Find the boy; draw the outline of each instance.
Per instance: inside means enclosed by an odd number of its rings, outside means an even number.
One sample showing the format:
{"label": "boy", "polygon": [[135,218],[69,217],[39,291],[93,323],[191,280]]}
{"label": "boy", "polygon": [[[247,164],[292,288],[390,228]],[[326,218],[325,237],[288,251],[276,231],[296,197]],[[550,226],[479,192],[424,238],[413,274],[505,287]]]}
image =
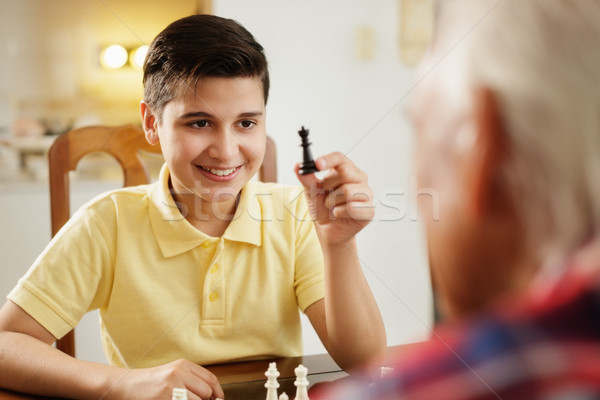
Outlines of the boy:
{"label": "boy", "polygon": [[[172,23],[152,42],[144,67],[145,98],[141,105],[142,124],[149,144],[160,144],[166,162],[156,184],[118,190],[98,197],[79,211],[59,233],[14,290],[0,313],[0,355],[4,363],[0,386],[10,389],[63,397],[92,398],[168,398],[173,387],[186,387],[192,399],[224,396],[216,378],[199,364],[302,354],[298,307],[306,314],[329,352],[344,369],[380,361],[385,347],[385,335],[381,318],[356,257],[355,235],[373,216],[366,176],[339,152],[317,159],[318,169],[332,171],[320,182],[314,176],[302,177],[307,199],[296,189],[249,182],[261,165],[265,147],[265,118],[269,79],[264,50],[244,28],[232,20],[198,14]],[[75,326],[85,311],[100,308],[104,347],[111,366],[75,360],[55,350],[49,344]]]}

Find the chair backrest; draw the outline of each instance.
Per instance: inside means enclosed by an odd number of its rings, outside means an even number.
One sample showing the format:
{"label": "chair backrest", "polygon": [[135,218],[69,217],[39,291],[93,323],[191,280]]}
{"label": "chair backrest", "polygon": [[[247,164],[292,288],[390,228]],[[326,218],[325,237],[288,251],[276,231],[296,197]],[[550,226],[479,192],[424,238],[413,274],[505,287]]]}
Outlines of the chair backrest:
{"label": "chair backrest", "polygon": [[[69,171],[75,171],[79,162],[85,155],[96,152],[108,153],[118,161],[123,171],[124,179],[124,186],[131,186],[150,183],[150,176],[139,151],[155,153],[161,153],[160,146],[152,146],[146,142],[143,130],[139,127],[131,125],[114,127],[92,126],[72,130],[58,137],[50,148],[48,154],[52,236],[57,233],[70,217]],[[259,180],[266,182],[276,182],[277,178],[276,163],[276,148],[272,139],[267,137],[265,157],[258,176]],[[74,357],[75,351],[74,330],[57,341],[57,348]]]}

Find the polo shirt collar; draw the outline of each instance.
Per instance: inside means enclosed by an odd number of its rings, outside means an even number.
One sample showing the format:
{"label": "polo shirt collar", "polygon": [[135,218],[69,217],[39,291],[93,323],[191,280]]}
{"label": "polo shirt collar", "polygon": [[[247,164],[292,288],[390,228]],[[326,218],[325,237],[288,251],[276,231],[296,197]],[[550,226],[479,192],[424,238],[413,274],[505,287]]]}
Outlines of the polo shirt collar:
{"label": "polo shirt collar", "polygon": [[[152,228],[159,247],[164,257],[172,257],[186,252],[198,246],[212,237],[200,231],[187,221],[178,208],[169,190],[169,181],[170,173],[165,163],[160,171],[159,178],[150,191],[149,214]],[[252,187],[249,182],[242,188],[240,199],[235,215],[222,237],[227,240],[247,243],[258,246],[262,245],[262,238],[261,225],[263,220],[261,207]]]}
{"label": "polo shirt collar", "polygon": [[259,196],[252,182],[248,182],[242,189],[239,201],[233,219],[223,234],[223,238],[228,240],[248,243],[257,246],[261,246],[262,242],[262,230],[261,226],[264,219],[263,213],[259,201]]}

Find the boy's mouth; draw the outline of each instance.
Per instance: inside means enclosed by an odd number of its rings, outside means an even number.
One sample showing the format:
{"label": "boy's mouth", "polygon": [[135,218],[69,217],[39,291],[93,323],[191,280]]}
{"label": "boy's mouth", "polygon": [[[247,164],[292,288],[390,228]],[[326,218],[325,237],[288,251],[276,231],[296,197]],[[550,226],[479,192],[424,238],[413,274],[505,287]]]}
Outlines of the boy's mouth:
{"label": "boy's mouth", "polygon": [[203,170],[211,173],[218,176],[227,176],[233,174],[236,170],[240,168],[241,166],[231,168],[227,169],[218,169],[205,167],[201,165],[196,166]]}

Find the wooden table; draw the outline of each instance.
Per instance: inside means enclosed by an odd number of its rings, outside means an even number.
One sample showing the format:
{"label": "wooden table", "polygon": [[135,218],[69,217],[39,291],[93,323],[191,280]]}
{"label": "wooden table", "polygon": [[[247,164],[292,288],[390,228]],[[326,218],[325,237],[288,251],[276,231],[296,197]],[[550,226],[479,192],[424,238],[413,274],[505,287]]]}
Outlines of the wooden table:
{"label": "wooden table", "polygon": [[[225,394],[226,400],[263,400],[266,396],[266,390],[264,386],[266,379],[265,373],[268,368],[270,362],[276,362],[280,375],[277,380],[280,386],[278,394],[286,392],[290,399],[294,399],[296,389],[294,385],[295,377],[294,369],[300,364],[304,365],[308,370],[309,391],[316,384],[337,380],[348,376],[333,360],[328,354],[322,354],[297,357],[293,357],[215,365],[205,367],[218,377]],[[0,400],[50,400],[50,398],[22,394],[0,389]],[[410,345],[390,346],[387,351],[388,357],[384,365],[390,365],[389,360],[406,350]]]}
{"label": "wooden table", "polygon": [[[266,379],[264,374],[270,362],[276,362],[280,375],[278,379],[280,386],[278,393],[286,392],[292,400],[295,396],[295,375],[294,370],[300,363],[308,369],[308,379],[311,386],[317,383],[339,379],[348,375],[338,367],[328,354],[304,356],[245,362],[208,366],[207,368],[218,377],[225,394],[226,400],[263,400],[267,394],[264,386]],[[48,400],[48,398],[17,393],[0,389],[0,400],[22,400],[29,399]]]}

